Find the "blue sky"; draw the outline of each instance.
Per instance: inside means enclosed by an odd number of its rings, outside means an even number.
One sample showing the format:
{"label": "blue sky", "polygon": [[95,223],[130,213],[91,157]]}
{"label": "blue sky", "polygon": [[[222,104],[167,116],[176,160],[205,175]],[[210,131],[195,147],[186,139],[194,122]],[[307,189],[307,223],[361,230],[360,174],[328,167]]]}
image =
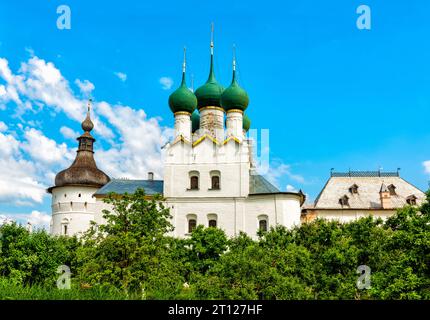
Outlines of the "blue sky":
{"label": "blue sky", "polygon": [[[428,185],[430,166],[423,165],[430,157],[430,130],[428,124],[430,113],[430,25],[428,1],[333,0],[329,1],[216,1],[155,2],[151,4],[141,1],[66,1],[4,1],[0,6],[0,68],[0,86],[10,91],[0,97],[0,142],[10,146],[0,151],[0,162],[5,163],[0,174],[0,215],[42,216],[50,212],[49,196],[39,191],[53,183],[53,175],[71,163],[76,145],[72,134],[80,132],[80,120],[84,113],[86,99],[90,91],[96,103],[94,107],[100,126],[95,134],[99,149],[96,153],[99,166],[112,176],[144,177],[148,170],[159,172],[159,147],[173,125],[173,118],[167,103],[168,96],[179,84],[183,45],[187,47],[188,75],[193,74],[196,88],[207,79],[209,58],[210,22],[215,24],[215,70],[218,81],[227,86],[231,79],[232,44],[236,44],[239,80],[250,96],[249,114],[254,129],[270,129],[271,177],[283,191],[288,185],[303,189],[313,200],[327,179],[331,170],[395,170],[400,167],[402,177],[424,190]],[[358,30],[356,7],[366,3],[371,9],[371,30]],[[56,27],[57,7],[64,4],[71,8],[71,30],[60,30]],[[173,79],[173,86],[166,91],[160,81],[162,77]],[[18,91],[19,101],[12,100],[14,87]],[[24,83],[25,89],[18,90],[20,81]],[[7,78],[7,69],[14,75]]]}

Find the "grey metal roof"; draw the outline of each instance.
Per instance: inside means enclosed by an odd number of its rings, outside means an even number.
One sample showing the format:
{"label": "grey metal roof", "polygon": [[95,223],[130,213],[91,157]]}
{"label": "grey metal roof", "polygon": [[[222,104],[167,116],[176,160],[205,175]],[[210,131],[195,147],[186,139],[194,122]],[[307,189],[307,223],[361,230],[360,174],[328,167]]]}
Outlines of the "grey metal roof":
{"label": "grey metal roof", "polygon": [[350,171],[346,172],[331,172],[331,176],[334,177],[399,177],[399,171],[393,172],[373,171]]}
{"label": "grey metal roof", "polygon": [[134,193],[138,188],[143,188],[148,196],[149,195],[159,194],[163,194],[163,180],[136,180],[116,179],[112,179],[111,181],[97,191],[94,195],[105,195],[111,192],[114,192],[118,194],[130,193]]}
{"label": "grey metal roof", "polygon": [[256,194],[275,193],[280,192],[280,190],[274,186],[266,179],[263,176],[259,175],[251,174],[250,176],[249,185],[250,183],[249,190],[249,194]]}
{"label": "grey metal roof", "polygon": [[[412,195],[416,196],[420,205],[425,198],[425,194],[420,190],[397,175],[389,176],[376,176],[372,175],[362,176],[336,176],[332,175],[327,182],[315,201],[313,208],[318,209],[340,209],[344,208],[357,209],[381,209],[380,191],[383,185],[395,185],[395,195],[390,195],[391,207],[396,208],[403,207],[406,203],[406,198]],[[339,199],[345,195],[349,196],[348,197],[349,206],[344,207],[339,203]],[[349,189],[355,183],[358,187],[358,194],[351,193]]]}

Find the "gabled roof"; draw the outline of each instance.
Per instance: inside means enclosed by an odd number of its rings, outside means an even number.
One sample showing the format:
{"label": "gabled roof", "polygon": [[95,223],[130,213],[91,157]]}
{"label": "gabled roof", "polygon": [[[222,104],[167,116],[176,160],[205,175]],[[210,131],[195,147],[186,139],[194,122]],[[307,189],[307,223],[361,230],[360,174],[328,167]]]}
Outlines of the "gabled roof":
{"label": "gabled roof", "polygon": [[249,190],[249,194],[256,194],[275,193],[280,192],[280,190],[274,186],[266,179],[263,176],[259,175],[252,174],[251,173],[249,182],[250,186]]}
{"label": "gabled roof", "polygon": [[[418,204],[425,200],[425,195],[422,191],[400,177],[398,173],[362,171],[363,172],[333,173],[318,196],[313,207],[315,209],[342,209],[339,199],[348,194],[349,199],[348,201],[350,209],[382,209],[380,197],[381,188],[387,185],[394,185],[396,188],[396,194],[389,197],[393,208],[400,208],[407,204],[406,201],[407,197],[414,195],[417,199]],[[348,190],[353,183],[359,185],[358,193],[349,194]]]}
{"label": "gabled roof", "polygon": [[114,192],[118,194],[130,193],[134,193],[138,188],[144,188],[146,195],[163,194],[163,180],[135,180],[117,179],[113,179],[108,183],[97,191],[94,195],[105,195],[111,192]]}

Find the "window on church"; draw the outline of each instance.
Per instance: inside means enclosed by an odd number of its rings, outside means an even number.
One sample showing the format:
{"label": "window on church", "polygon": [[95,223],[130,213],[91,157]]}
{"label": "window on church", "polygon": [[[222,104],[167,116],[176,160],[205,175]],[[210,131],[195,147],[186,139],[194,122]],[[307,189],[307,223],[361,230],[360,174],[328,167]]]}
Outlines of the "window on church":
{"label": "window on church", "polygon": [[217,227],[217,220],[213,219],[212,219],[210,220],[209,221],[209,225],[208,223],[209,227]]}
{"label": "window on church", "polygon": [[267,220],[263,219],[262,218],[259,222],[259,230],[265,232],[267,231]]}
{"label": "window on church", "polygon": [[192,231],[196,229],[197,224],[196,219],[189,219],[188,222],[188,233],[192,233]]}
{"label": "window on church", "polygon": [[64,225],[63,226],[63,234],[66,235],[68,234],[68,225],[66,224]]}
{"label": "window on church", "polygon": [[218,176],[212,176],[211,181],[212,189],[214,189],[219,190],[220,188],[220,177]]}
{"label": "window on church", "polygon": [[195,190],[199,188],[198,181],[198,176],[191,176],[190,181],[190,189]]}

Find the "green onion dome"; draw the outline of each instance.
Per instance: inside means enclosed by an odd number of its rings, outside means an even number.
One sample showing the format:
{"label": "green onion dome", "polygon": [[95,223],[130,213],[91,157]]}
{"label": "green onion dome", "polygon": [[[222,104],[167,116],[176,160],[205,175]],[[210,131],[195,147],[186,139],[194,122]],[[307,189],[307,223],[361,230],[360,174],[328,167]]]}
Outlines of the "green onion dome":
{"label": "green onion dome", "polygon": [[240,87],[236,79],[236,72],[234,66],[233,73],[233,78],[230,86],[226,89],[224,91],[221,97],[221,106],[227,111],[233,109],[238,109],[244,111],[247,107],[249,103],[249,99],[248,95],[246,91]]}
{"label": "green onion dome", "polygon": [[192,113],[191,117],[192,125],[192,133],[193,133],[198,130],[199,130],[200,126],[200,115],[197,109]]}
{"label": "green onion dome", "polygon": [[197,99],[195,95],[191,90],[187,88],[185,78],[185,71],[183,71],[182,77],[182,81],[180,87],[172,93],[169,97],[169,106],[173,113],[180,112],[186,112],[193,113],[197,106]]}
{"label": "green onion dome", "polygon": [[198,101],[198,109],[208,106],[216,106],[220,107],[221,105],[220,101],[224,88],[216,81],[213,68],[213,54],[211,54],[211,58],[210,71],[208,79],[205,84],[198,88],[195,93]]}
{"label": "green onion dome", "polygon": [[243,116],[243,128],[247,133],[250,128],[251,122],[251,121],[249,117],[245,114]]}

